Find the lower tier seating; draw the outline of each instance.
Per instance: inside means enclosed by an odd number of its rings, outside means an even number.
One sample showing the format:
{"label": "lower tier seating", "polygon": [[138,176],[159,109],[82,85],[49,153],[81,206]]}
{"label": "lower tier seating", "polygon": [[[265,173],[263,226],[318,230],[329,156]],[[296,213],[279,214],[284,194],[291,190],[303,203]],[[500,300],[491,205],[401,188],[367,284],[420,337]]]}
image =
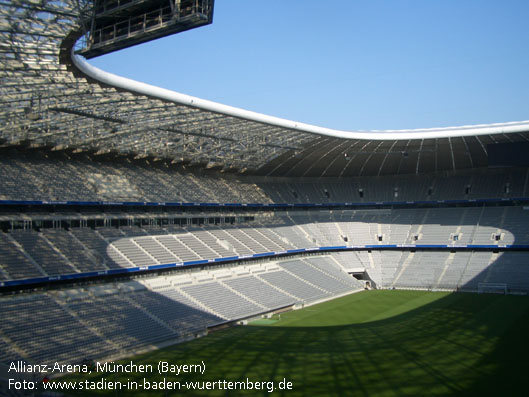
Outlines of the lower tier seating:
{"label": "lower tier seating", "polygon": [[483,284],[504,285],[509,292],[529,291],[529,252],[487,252],[381,251],[372,250],[359,252],[342,252],[226,267],[217,267],[189,272],[176,271],[165,275],[140,278],[129,281],[0,297],[0,363],[7,364],[14,360],[78,363],[85,359],[112,359],[155,347],[188,339],[205,333],[207,328],[228,322],[256,316],[291,305],[306,305],[361,290],[366,286],[349,273],[357,274],[379,288],[452,289],[478,291]]}
{"label": "lower tier seating", "polygon": [[[253,316],[290,305],[311,303],[317,300],[362,290],[364,285],[341,270],[330,257],[320,258],[320,266],[332,268],[333,277],[307,263],[300,261],[295,270],[287,263],[263,264],[171,274],[122,283],[97,285],[89,287],[0,297],[0,363],[7,364],[18,359],[30,362],[61,362],[74,364],[86,359],[99,359],[122,356],[163,344],[184,340],[205,332],[206,328],[246,317]],[[319,289],[314,284],[324,285],[327,290]],[[286,270],[277,270],[284,266]]]}

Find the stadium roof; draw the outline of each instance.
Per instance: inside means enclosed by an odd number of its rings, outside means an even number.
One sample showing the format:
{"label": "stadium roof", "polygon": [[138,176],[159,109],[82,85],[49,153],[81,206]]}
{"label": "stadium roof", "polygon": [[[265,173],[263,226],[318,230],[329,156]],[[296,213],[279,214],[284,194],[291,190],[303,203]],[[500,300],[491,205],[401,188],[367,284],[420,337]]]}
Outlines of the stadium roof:
{"label": "stadium roof", "polygon": [[10,0],[0,3],[0,143],[6,146],[14,145],[39,146],[76,152],[107,153],[166,159],[186,165],[271,176],[340,176],[410,174],[488,166],[487,144],[529,142],[529,121],[522,122],[448,128],[392,131],[339,131],[272,117],[207,101],[129,80],[96,69],[72,52],[75,42],[83,34],[81,16],[88,12],[93,3],[88,0]]}

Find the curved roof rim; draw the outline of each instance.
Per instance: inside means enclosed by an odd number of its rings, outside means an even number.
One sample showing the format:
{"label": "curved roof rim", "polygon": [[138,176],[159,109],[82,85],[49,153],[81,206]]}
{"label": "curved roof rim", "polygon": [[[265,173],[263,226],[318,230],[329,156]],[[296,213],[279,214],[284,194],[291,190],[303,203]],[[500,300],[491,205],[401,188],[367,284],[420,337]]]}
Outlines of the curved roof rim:
{"label": "curved roof rim", "polygon": [[82,57],[72,53],[72,59],[75,66],[86,75],[102,83],[126,90],[180,104],[248,120],[308,133],[347,139],[372,140],[395,140],[428,139],[499,134],[509,134],[529,131],[529,120],[525,121],[493,124],[474,125],[440,128],[389,130],[378,130],[348,131],[332,129],[284,119],[230,106],[180,93],[119,76],[102,70],[90,64]]}

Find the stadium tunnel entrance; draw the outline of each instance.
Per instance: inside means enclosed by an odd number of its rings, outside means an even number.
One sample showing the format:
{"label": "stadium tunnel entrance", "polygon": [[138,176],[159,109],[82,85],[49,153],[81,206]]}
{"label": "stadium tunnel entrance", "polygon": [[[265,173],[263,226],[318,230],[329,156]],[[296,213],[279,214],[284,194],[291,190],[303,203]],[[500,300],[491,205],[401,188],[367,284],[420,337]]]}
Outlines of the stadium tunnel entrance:
{"label": "stadium tunnel entrance", "polygon": [[357,280],[361,281],[364,285],[364,289],[369,290],[373,288],[376,288],[376,282],[370,278],[370,277],[368,273],[365,269],[361,271],[357,271],[349,272],[350,275]]}

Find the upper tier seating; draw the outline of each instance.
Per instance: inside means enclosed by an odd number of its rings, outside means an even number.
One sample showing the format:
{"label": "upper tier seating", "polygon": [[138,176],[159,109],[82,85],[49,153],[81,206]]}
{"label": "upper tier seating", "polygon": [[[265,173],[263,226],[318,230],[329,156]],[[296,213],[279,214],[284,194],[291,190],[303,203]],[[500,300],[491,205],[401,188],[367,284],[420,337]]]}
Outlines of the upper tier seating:
{"label": "upper tier seating", "polygon": [[395,201],[525,197],[529,196],[529,187],[526,182],[528,169],[493,169],[468,171],[452,175],[443,174],[438,176],[422,175],[391,177],[360,177],[353,180],[329,179],[299,179],[217,175],[210,173],[206,176],[196,173],[185,173],[175,168],[165,168],[148,165],[134,165],[127,163],[94,162],[86,158],[62,160],[26,154],[6,154],[0,157],[0,200],[119,201],[182,202],[251,203],[318,203]]}

